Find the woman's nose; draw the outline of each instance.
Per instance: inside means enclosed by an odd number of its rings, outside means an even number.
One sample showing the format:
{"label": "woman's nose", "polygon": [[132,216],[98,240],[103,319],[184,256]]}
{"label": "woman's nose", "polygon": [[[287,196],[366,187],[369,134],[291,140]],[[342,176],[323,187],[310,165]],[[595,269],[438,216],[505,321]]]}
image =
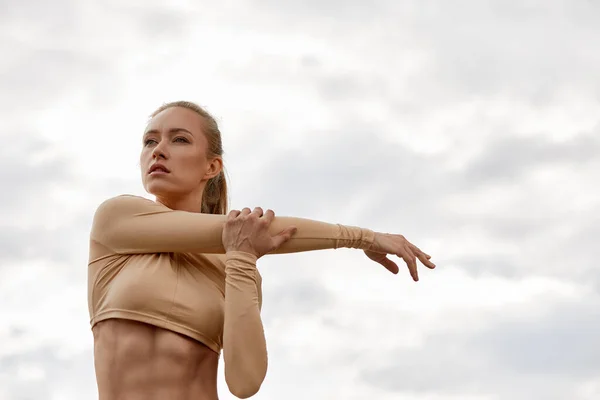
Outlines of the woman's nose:
{"label": "woman's nose", "polygon": [[160,158],[167,159],[167,154],[162,140],[161,142],[156,145],[153,150],[152,154],[153,158]]}

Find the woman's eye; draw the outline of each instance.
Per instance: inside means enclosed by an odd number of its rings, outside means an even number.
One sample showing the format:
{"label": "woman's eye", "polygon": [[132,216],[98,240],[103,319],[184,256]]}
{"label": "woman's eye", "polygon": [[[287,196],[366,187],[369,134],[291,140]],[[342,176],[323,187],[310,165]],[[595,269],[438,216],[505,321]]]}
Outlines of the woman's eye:
{"label": "woman's eye", "polygon": [[178,137],[173,140],[175,141],[183,142],[185,143],[189,143],[189,142],[186,138],[182,137]]}
{"label": "woman's eye", "polygon": [[151,139],[147,139],[144,141],[144,145],[148,146],[150,144],[153,142],[157,142],[155,140]]}

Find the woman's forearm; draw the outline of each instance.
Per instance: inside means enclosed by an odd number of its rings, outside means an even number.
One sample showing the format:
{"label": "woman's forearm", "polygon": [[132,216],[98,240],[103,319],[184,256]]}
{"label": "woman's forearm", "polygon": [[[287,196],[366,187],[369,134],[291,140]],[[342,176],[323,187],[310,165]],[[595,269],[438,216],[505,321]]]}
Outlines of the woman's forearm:
{"label": "woman's forearm", "polygon": [[226,253],[225,270],[226,274],[223,342],[223,351],[225,379],[231,393],[240,398],[247,398],[258,392],[266,375],[268,362],[265,335],[260,313],[261,294],[255,255],[236,251]]}

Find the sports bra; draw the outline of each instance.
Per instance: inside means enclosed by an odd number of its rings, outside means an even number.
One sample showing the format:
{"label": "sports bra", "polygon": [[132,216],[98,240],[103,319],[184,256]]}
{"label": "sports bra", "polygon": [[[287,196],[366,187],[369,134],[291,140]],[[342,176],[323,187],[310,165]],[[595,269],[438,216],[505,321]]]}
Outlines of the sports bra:
{"label": "sports bra", "polygon": [[[225,252],[222,242],[222,233],[227,216],[173,210],[161,204],[139,196],[121,195],[104,201],[96,210],[91,228],[88,271],[88,304],[91,326],[106,319],[119,318],[142,322],[173,331],[196,340],[218,353],[223,350],[225,377],[229,390],[238,397],[248,397],[256,393],[264,380],[267,368],[267,352],[260,312],[262,304],[261,277],[256,266],[257,257],[253,254],[236,251]],[[374,232],[367,229],[292,217],[275,217],[270,227],[271,234],[275,234],[290,226],[297,226],[296,235],[272,253],[287,253],[347,247],[366,249],[373,243]]]}

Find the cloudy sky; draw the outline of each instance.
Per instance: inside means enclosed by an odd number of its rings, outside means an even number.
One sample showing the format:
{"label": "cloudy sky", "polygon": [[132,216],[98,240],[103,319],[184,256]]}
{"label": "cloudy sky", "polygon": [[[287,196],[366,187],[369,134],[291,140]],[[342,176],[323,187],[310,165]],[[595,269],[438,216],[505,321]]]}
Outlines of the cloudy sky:
{"label": "cloudy sky", "polygon": [[[600,398],[600,225],[600,3],[592,0],[370,0],[286,0],[163,1],[147,0],[0,0],[0,183],[0,396],[1,400],[97,399],[86,293],[88,235],[94,208],[106,198],[123,193],[144,195],[137,170],[142,131],[148,114],[165,101],[185,99],[204,105],[221,123],[234,208],[261,205],[278,213],[366,227],[379,231],[401,233],[432,255],[439,269],[423,272],[416,285],[405,271],[395,277],[354,249],[266,257],[258,263],[264,278],[264,315],[271,369],[256,399],[435,400],[583,400]],[[232,400],[220,371],[220,399]]]}

